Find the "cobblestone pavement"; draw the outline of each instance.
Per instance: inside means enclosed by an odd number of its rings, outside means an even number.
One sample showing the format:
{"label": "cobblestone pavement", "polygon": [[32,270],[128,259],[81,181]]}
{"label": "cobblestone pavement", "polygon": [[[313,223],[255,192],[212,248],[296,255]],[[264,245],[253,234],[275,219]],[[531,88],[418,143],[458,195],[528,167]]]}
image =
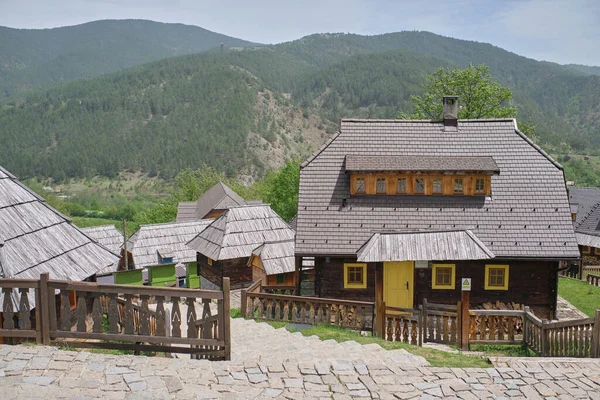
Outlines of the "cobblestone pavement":
{"label": "cobblestone pavement", "polygon": [[587,318],[587,315],[582,312],[575,307],[562,297],[558,296],[557,299],[557,319],[559,320],[580,319]]}
{"label": "cobblestone pavement", "polygon": [[60,350],[54,347],[36,346],[0,346],[0,398],[4,400],[37,398],[100,399],[310,399],[324,398],[343,399],[360,398],[400,399],[419,398],[425,399],[448,398],[469,400],[480,398],[529,399],[544,398],[561,399],[584,398],[600,399],[600,360],[576,360],[520,359],[505,362],[512,367],[490,368],[439,368],[424,366],[398,365],[353,361],[295,362],[239,361],[217,362],[136,356],[120,356]]}

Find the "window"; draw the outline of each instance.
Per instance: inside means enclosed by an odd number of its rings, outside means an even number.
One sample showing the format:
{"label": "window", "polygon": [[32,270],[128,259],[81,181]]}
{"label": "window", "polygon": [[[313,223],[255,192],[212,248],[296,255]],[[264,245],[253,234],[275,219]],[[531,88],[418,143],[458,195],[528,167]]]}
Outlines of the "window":
{"label": "window", "polygon": [[478,194],[484,194],[485,192],[485,179],[483,178],[476,178],[475,181],[475,193]]}
{"label": "window", "polygon": [[365,179],[363,178],[356,178],[355,183],[355,188],[356,193],[365,193]]}
{"label": "window", "polygon": [[363,263],[358,264],[344,264],[344,288],[367,288],[367,264]]}
{"label": "window", "polygon": [[405,194],[407,191],[407,179],[405,178],[399,178],[397,184],[397,193],[400,194]]}
{"label": "window", "polygon": [[485,265],[485,290],[508,290],[509,269],[509,265]]}
{"label": "window", "polygon": [[442,194],[442,179],[440,178],[434,178],[433,181],[433,193],[436,194]]}
{"label": "window", "polygon": [[415,193],[420,194],[424,194],[425,182],[424,178],[416,178],[415,181]]}
{"label": "window", "polygon": [[462,194],[463,192],[463,179],[461,178],[455,178],[454,181],[454,193],[457,194]]}
{"label": "window", "polygon": [[455,289],[455,264],[433,264],[432,275],[432,289]]}
{"label": "window", "polygon": [[213,264],[213,260],[211,258],[207,257],[207,264],[210,266],[214,265]]}
{"label": "window", "polygon": [[279,285],[284,284],[285,282],[285,274],[281,273],[276,275],[276,284]]}
{"label": "window", "polygon": [[384,178],[378,178],[376,182],[376,193],[379,194],[385,194],[386,192],[386,179]]}
{"label": "window", "polygon": [[598,248],[594,248],[594,254],[596,255],[600,255],[600,249]]}
{"label": "window", "polygon": [[582,246],[582,253],[585,254],[591,254],[591,248],[588,246]]}

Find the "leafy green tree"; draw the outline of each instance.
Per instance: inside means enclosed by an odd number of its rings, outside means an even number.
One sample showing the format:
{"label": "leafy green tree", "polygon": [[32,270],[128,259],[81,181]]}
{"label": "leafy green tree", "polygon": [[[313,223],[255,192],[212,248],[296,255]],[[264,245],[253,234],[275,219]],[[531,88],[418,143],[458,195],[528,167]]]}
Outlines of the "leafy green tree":
{"label": "leafy green tree", "polygon": [[506,118],[516,118],[517,110],[508,104],[513,97],[511,90],[502,86],[491,73],[489,67],[483,64],[476,66],[470,64],[468,68],[451,70],[446,68],[441,68],[428,77],[428,81],[423,87],[425,93],[421,96],[410,96],[415,108],[411,115],[400,114],[401,119],[431,119],[438,120],[443,118],[443,107],[442,100],[443,96],[452,95],[459,95],[459,109],[458,118],[463,119]]}
{"label": "leafy green tree", "polygon": [[284,220],[289,221],[297,214],[299,183],[300,161],[295,159],[286,163],[284,167],[279,170],[269,172],[265,178],[259,184],[258,192],[262,195],[263,201],[270,204],[274,211],[278,213]]}

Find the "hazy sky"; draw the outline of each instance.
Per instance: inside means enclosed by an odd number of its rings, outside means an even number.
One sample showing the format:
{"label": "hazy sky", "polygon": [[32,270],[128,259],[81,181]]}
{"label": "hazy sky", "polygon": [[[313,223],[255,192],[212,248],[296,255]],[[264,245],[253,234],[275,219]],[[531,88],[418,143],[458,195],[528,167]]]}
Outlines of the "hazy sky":
{"label": "hazy sky", "polygon": [[600,66],[600,0],[372,0],[246,0],[238,1],[172,0],[0,0],[0,25],[19,28],[47,28],[77,24],[100,19],[121,19],[132,18],[197,25],[210,30],[255,42],[274,43],[293,40],[312,33],[327,32],[347,32],[363,34],[376,34],[406,30],[424,30],[452,37],[487,42],[528,57],[562,63],[577,63]]}

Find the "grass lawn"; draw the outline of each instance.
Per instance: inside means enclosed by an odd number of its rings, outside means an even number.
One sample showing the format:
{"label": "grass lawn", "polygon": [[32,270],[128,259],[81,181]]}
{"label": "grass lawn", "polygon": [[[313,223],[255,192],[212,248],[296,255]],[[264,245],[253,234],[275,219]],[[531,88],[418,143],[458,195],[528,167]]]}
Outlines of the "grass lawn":
{"label": "grass lawn", "polygon": [[463,368],[472,367],[480,367],[485,368],[490,367],[489,361],[480,357],[465,355],[461,353],[450,353],[434,349],[407,344],[400,342],[390,342],[377,337],[367,336],[362,336],[358,332],[332,326],[314,326],[308,329],[298,330],[289,327],[287,323],[279,322],[269,322],[269,324],[276,328],[284,327],[291,332],[299,331],[306,336],[316,335],[322,340],[333,339],[338,342],[341,342],[353,340],[361,344],[377,343],[383,348],[388,350],[399,349],[403,349],[413,354],[424,357],[432,366],[441,367],[459,367]]}
{"label": "grass lawn", "polygon": [[590,317],[594,317],[596,309],[600,309],[600,287],[596,287],[583,282],[568,278],[559,277],[558,291],[558,295],[562,297],[588,316]]}
{"label": "grass lawn", "polygon": [[520,357],[535,357],[539,356],[536,353],[525,346],[521,345],[479,345],[475,344],[470,346],[471,351],[483,352],[490,356]]}

